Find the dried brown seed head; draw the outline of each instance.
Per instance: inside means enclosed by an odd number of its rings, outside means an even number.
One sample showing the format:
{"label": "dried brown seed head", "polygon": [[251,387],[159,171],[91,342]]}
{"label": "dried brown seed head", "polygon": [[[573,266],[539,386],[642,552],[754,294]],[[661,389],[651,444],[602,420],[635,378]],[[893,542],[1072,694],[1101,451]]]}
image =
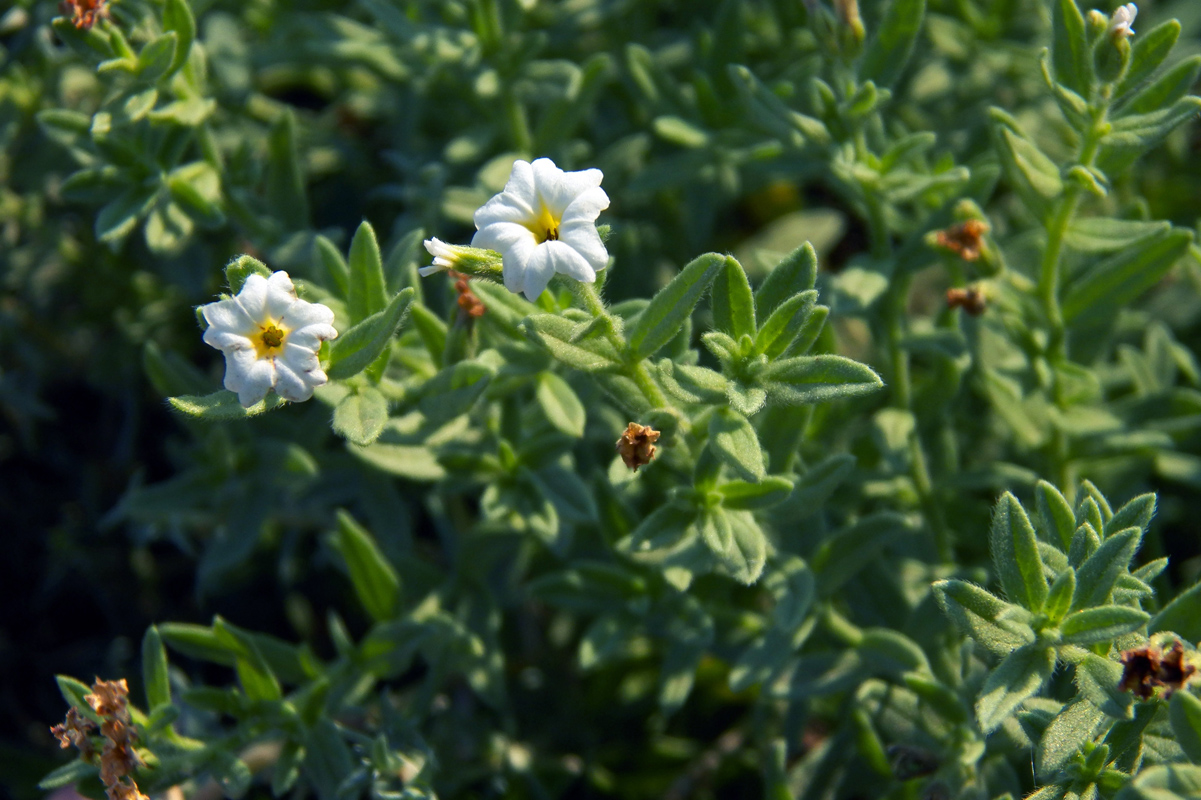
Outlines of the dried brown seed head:
{"label": "dried brown seed head", "polygon": [[111,740],[106,743],[100,759],[100,778],[105,785],[110,787],[119,782],[124,777],[132,775],[137,767],[141,765],[141,761],[128,741],[120,743]]}
{"label": "dried brown seed head", "polygon": [[976,219],[970,219],[936,233],[935,241],[938,246],[957,254],[966,261],[975,261],[980,258],[983,248],[983,235],[988,232],[989,226],[984,221]]}
{"label": "dried brown seed head", "polygon": [[61,748],[67,748],[73,745],[79,750],[85,759],[89,759],[94,753],[94,749],[89,734],[95,727],[95,722],[81,715],[77,709],[73,707],[68,710],[64,723],[51,727],[51,733],[58,739]]}
{"label": "dried brown seed head", "polygon": [[1150,644],[1122,652],[1120,659],[1124,669],[1118,687],[1123,691],[1132,691],[1135,696],[1143,700],[1153,697],[1157,688],[1164,688],[1164,697],[1169,697],[1176,691],[1181,689],[1197,675],[1197,667],[1186,660],[1184,646],[1177,639],[1166,649]]}
{"label": "dried brown seed head", "polygon": [[102,681],[97,678],[92,687],[92,694],[86,695],[84,699],[96,713],[102,716],[128,719],[128,711],[127,707],[128,691],[127,683],[125,679],[114,681]]}
{"label": "dried brown seed head", "polygon": [[60,12],[65,16],[69,15],[74,26],[78,29],[90,29],[101,19],[108,17],[108,10],[106,6],[106,0],[63,0],[59,5]]}
{"label": "dried brown seed head", "polygon": [[961,308],[967,313],[973,316],[980,316],[986,310],[987,300],[983,292],[974,286],[966,288],[951,288],[947,290],[946,297],[947,305],[952,308]]}
{"label": "dried brown seed head", "polygon": [[645,426],[630,422],[626,430],[617,441],[616,448],[626,466],[636,471],[640,467],[649,463],[655,455],[656,451],[654,444],[660,437],[661,433],[649,426]]}
{"label": "dried brown seed head", "polygon": [[149,798],[138,789],[136,783],[121,781],[107,787],[107,793],[109,800],[149,800]]}

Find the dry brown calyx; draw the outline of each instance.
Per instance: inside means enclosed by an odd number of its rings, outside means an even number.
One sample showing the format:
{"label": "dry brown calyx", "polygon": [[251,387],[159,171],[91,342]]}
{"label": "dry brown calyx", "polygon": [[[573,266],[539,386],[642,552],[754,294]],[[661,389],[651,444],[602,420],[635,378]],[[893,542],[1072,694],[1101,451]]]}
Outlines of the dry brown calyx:
{"label": "dry brown calyx", "polygon": [[[131,724],[128,703],[128,688],[125,680],[103,681],[95,679],[91,694],[85,695],[84,700],[101,719],[98,731],[104,742],[100,755],[100,777],[109,800],[148,800],[140,791],[132,777],[142,762],[135,749],[136,731]],[[93,761],[97,751],[90,734],[98,727],[93,720],[83,716],[77,708],[71,707],[64,722],[50,729],[63,748],[75,745],[84,761]]]}
{"label": "dry brown calyx", "polygon": [[961,308],[967,313],[973,316],[981,316],[987,308],[987,300],[983,292],[974,286],[965,288],[951,288],[947,290],[946,299],[949,308]]}
{"label": "dry brown calyx", "polygon": [[454,288],[457,294],[457,303],[461,310],[470,318],[479,318],[485,313],[486,307],[477,295],[471,290],[466,275],[451,270],[451,276],[455,278]]}
{"label": "dry brown calyx", "polygon": [[101,19],[108,17],[108,10],[106,6],[106,0],[64,0],[59,4],[60,12],[65,16],[70,16],[73,25],[78,29],[90,29]]}
{"label": "dry brown calyx", "polygon": [[649,426],[644,426],[631,421],[617,442],[616,447],[625,465],[635,471],[640,467],[649,463],[655,455],[657,449],[654,444],[660,437],[661,433]]}
{"label": "dry brown calyx", "polygon": [[1163,688],[1165,699],[1182,688],[1195,676],[1198,668],[1185,660],[1185,651],[1181,642],[1177,639],[1166,649],[1150,644],[1122,652],[1120,660],[1124,667],[1119,686],[1122,691],[1131,691],[1137,697],[1143,700],[1151,699],[1159,688]]}
{"label": "dry brown calyx", "polygon": [[983,236],[990,229],[987,223],[978,219],[970,219],[937,232],[935,241],[938,246],[957,254],[966,261],[975,261],[980,258],[983,248]]}

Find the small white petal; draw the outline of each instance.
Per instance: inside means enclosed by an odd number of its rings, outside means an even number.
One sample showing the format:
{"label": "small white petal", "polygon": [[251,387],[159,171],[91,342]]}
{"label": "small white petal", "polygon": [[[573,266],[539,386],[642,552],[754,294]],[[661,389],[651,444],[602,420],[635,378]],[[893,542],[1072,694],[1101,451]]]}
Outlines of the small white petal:
{"label": "small white petal", "polygon": [[331,325],[319,324],[310,324],[287,333],[286,345],[304,348],[315,354],[320,348],[323,341],[336,338],[338,333]]}
{"label": "small white petal", "polygon": [[418,268],[418,272],[421,277],[425,277],[444,270],[446,267],[436,263],[435,264]]}
{"label": "small white petal", "polygon": [[591,283],[595,281],[596,277],[595,271],[583,255],[566,242],[562,241],[549,241],[539,246],[539,251],[544,250],[550,253],[548,257],[554,271],[568,276],[584,283]]}
{"label": "small white petal", "polygon": [[277,358],[275,364],[275,372],[276,376],[275,391],[284,399],[294,402],[303,402],[312,396],[313,388],[308,385],[299,372],[290,365],[285,358]]}
{"label": "small white petal", "polygon": [[272,359],[257,359],[253,351],[236,350],[226,352],[226,371],[224,381],[225,388],[237,393],[241,404],[246,408],[262,400],[275,384],[275,369]]}
{"label": "small white petal", "polygon": [[572,200],[561,216],[561,225],[568,225],[578,223],[593,225],[601,212],[609,207],[609,199],[604,190],[598,187],[592,187],[581,193]]}
{"label": "small white petal", "polygon": [[331,326],[334,320],[334,313],[328,306],[297,299],[278,317],[281,324],[292,329],[298,329],[310,325],[316,325]]}
{"label": "small white petal", "polygon": [[515,293],[520,293],[524,290],[528,263],[537,246],[533,233],[523,226],[513,223],[503,222],[490,225],[478,231],[473,238],[472,247],[494,250],[502,254],[503,262],[502,268],[505,287]]}
{"label": "small white petal", "polygon": [[523,272],[523,284],[522,291],[529,300],[534,301],[546,288],[555,272],[555,251],[547,245],[554,244],[549,242],[536,247],[532,255],[526,263]]}
{"label": "small white petal", "polygon": [[533,168],[538,196],[556,219],[561,218],[568,206],[579,196],[592,188],[599,187],[604,174],[599,170],[594,169],[572,172],[566,172],[557,167],[550,159],[542,158],[533,162]]}
{"label": "small white petal", "polygon": [[274,320],[281,320],[299,301],[293,284],[288,274],[283,271],[276,271],[267,280],[267,292],[265,302],[265,310],[268,318]]}
{"label": "small white petal", "polygon": [[264,319],[268,289],[268,280],[262,276],[257,274],[250,274],[234,299],[241,307],[246,316],[257,324]]}
{"label": "small white petal", "polygon": [[211,325],[204,333],[202,340],[211,347],[224,351],[233,350],[253,350],[254,346],[252,341],[241,333],[220,329]]}
{"label": "small white petal", "polygon": [[242,305],[234,298],[229,298],[204,305],[199,308],[209,326],[208,330],[215,330],[225,332],[250,333],[257,328],[255,321],[247,315]]}
{"label": "small white petal", "polygon": [[560,241],[568,245],[581,255],[588,263],[595,272],[605,269],[608,263],[608,253],[595,226],[589,223],[578,223],[571,226],[560,227]]}

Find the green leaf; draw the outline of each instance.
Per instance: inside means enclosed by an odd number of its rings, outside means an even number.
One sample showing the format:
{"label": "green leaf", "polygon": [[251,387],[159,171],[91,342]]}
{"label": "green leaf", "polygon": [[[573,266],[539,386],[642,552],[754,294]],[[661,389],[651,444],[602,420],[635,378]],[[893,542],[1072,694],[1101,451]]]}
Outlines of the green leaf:
{"label": "green leaf", "polygon": [[1093,62],[1092,53],[1085,30],[1085,20],[1075,0],[1053,0],[1053,25],[1052,56],[1056,80],[1086,99],[1090,97],[1093,77]]}
{"label": "green leaf", "polygon": [[469,411],[486,389],[495,373],[494,368],[481,360],[464,360],[443,369],[424,385],[418,408],[431,424],[441,424]]}
{"label": "green leaf", "polygon": [[1115,796],[1115,800],[1198,800],[1201,796],[1201,766],[1186,764],[1169,764],[1149,767],[1144,769]]}
{"label": "green leaf", "polygon": [[345,300],[349,293],[349,266],[339,250],[329,239],[322,235],[317,235],[314,240],[314,245],[319,259],[330,279],[336,294]]}
{"label": "green leaf", "polygon": [[912,532],[912,528],[904,518],[896,514],[883,512],[870,515],[826,538],[811,559],[811,567],[817,581],[819,595],[826,598],[830,596],[874,559],[879,557],[880,551],[887,545],[904,534]]}
{"label": "green leaf", "polygon": [[1016,649],[1035,640],[1034,630],[1025,621],[1030,615],[1019,607],[1001,600],[975,584],[956,579],[934,582],[933,589],[939,604],[961,631],[969,635],[985,648],[996,655],[1007,656]]}
{"label": "green leaf", "polygon": [[337,724],[327,716],[323,717],[308,730],[304,744],[306,756],[303,763],[303,771],[314,789],[319,800],[342,800],[343,796],[339,790],[347,779],[354,771],[356,762]]}
{"label": "green leaf", "polygon": [[134,70],[144,81],[156,81],[165,76],[174,59],[178,41],[177,33],[167,32],[146,43],[138,54]]}
{"label": "green leaf", "polygon": [[1053,673],[1056,660],[1055,650],[1035,643],[1017,649],[1005,658],[989,675],[985,682],[975,706],[978,721],[982,730],[987,733],[993,731],[1012,715],[1023,702],[1037,693]]}
{"label": "green leaf", "polygon": [[1172,631],[1192,642],[1201,641],[1201,581],[1178,595],[1152,618],[1148,626],[1149,633],[1164,631]]}
{"label": "green leaf", "polygon": [[753,72],[745,66],[737,64],[727,64],[727,74],[741,100],[746,122],[753,128],[777,139],[782,143],[798,148],[808,141],[818,144],[828,143],[831,137],[828,128],[819,120],[799,113],[793,110],[755,76]]}
{"label": "green leaf", "polygon": [[1076,527],[1074,516],[1071,506],[1057,488],[1044,480],[1040,480],[1035,486],[1035,496],[1042,529],[1048,536],[1050,541],[1066,552],[1070,547]]}
{"label": "green leaf", "polygon": [[553,372],[544,372],[539,374],[535,396],[547,419],[558,430],[576,438],[583,437],[586,420],[585,408],[572,388],[563,378]]}
{"label": "green leaf", "polygon": [[201,225],[210,228],[216,228],[225,224],[226,217],[221,205],[221,195],[220,176],[212,166],[204,162],[194,162],[177,168],[168,175],[166,183],[171,199],[194,220]]}
{"label": "green leaf", "polygon": [[378,312],[387,305],[386,283],[378,240],[372,226],[366,220],[360,224],[352,240],[348,260],[349,280],[347,303],[352,319],[356,323]]}
{"label": "green leaf", "polygon": [[1154,73],[1165,61],[1173,49],[1181,31],[1181,23],[1173,18],[1148,31],[1142,33],[1134,39],[1128,70],[1118,87],[1114,97],[1120,99]]}
{"label": "green leaf", "polygon": [[370,445],[380,436],[388,419],[388,402],[384,395],[375,387],[367,386],[349,394],[340,401],[334,410],[332,424],[333,430],[355,444],[363,446]]}
{"label": "green leaf", "polygon": [[1075,667],[1075,681],[1080,694],[1095,706],[1111,716],[1121,719],[1130,718],[1134,699],[1131,693],[1122,691],[1119,685],[1123,668],[1119,663],[1089,652]]}
{"label": "green leaf", "polygon": [[256,274],[268,279],[273,273],[265,264],[249,255],[240,255],[231,260],[224,269],[225,279],[232,295],[236,295],[241,291],[247,279],[252,275]]}
{"label": "green leaf", "polygon": [[1039,777],[1051,780],[1075,755],[1086,741],[1090,741],[1105,716],[1092,703],[1082,699],[1078,699],[1063,709],[1050,723],[1039,742],[1036,763]]}
{"label": "green leaf", "polygon": [[391,299],[383,309],[367,317],[340,334],[338,338],[331,342],[327,373],[330,379],[339,380],[354,376],[373,364],[387,348],[401,323],[414,295],[414,289],[408,286]]}
{"label": "green leaf", "polygon": [[411,306],[412,322],[434,363],[439,366],[443,366],[449,332],[447,324],[437,315],[423,304],[415,304]]}
{"label": "green leaf", "polygon": [[756,311],[758,319],[766,319],[783,303],[795,295],[814,289],[818,270],[818,257],[810,242],[805,242],[794,250],[773,268],[755,294]]}
{"label": "green leaf", "polygon": [[1121,115],[1132,114],[1145,114],[1160,110],[1172,105],[1189,93],[1201,73],[1201,56],[1194,56],[1180,62],[1165,72],[1131,98],[1122,108]]}
{"label": "green leaf", "polygon": [[98,767],[94,764],[85,761],[80,757],[55,769],[43,777],[38,784],[39,789],[48,791],[72,784],[76,784],[98,775]]}
{"label": "green leaf", "polygon": [[1133,498],[1116,511],[1111,518],[1103,523],[1103,536],[1108,537],[1119,531],[1129,528],[1136,528],[1145,534],[1156,511],[1156,495],[1152,493],[1146,493]]}
{"label": "green leaf", "polygon": [[761,382],[771,401],[785,405],[802,405],[858,396],[874,392],[883,386],[883,381],[870,367],[842,356],[828,355],[802,356],[775,361],[762,373]]}
{"label": "green leaf", "polygon": [[726,403],[729,381],[720,373],[704,367],[674,363],[671,359],[663,359],[657,364],[662,385],[671,395],[684,402],[716,405]]}
{"label": "green leaf", "polygon": [[64,675],[57,675],[55,679],[61,695],[67,704],[77,709],[85,716],[99,723],[100,718],[93,710],[84,697],[93,693],[90,686],[72,677]]}
{"label": "green leaf", "polygon": [[1082,217],[1071,221],[1066,232],[1064,241],[1066,245],[1080,253],[1108,253],[1117,251],[1131,246],[1148,236],[1163,234],[1171,228],[1171,223],[1162,220],[1152,221],[1132,220],[1104,217]]}
{"label": "green leaf", "polygon": [[218,636],[211,627],[185,623],[164,623],[157,626],[161,638],[173,649],[186,656],[227,666],[234,666],[241,648],[232,644],[226,639]]}
{"label": "green leaf", "polygon": [[997,574],[1006,595],[1011,602],[1015,602],[1034,612],[1040,611],[1046,599],[1048,589],[1034,529],[1019,501],[1007,491],[997,503],[992,522],[990,536],[990,549]]}
{"label": "green leaf", "polygon": [[1125,116],[1113,121],[1111,129],[1101,140],[1101,150],[1097,160],[1097,168],[1110,175],[1120,174],[1144,154],[1160,144],[1173,130],[1195,119],[1201,106],[1201,98],[1186,95],[1171,106],[1151,113]]}
{"label": "green leaf", "polygon": [[710,448],[719,459],[747,481],[760,481],[766,473],[761,446],[756,433],[750,422],[742,415],[730,409],[719,409],[711,415],[708,431],[710,439]]}
{"label": "green leaf", "polygon": [[1110,641],[1122,635],[1138,630],[1150,619],[1150,615],[1138,609],[1123,606],[1105,605],[1086,609],[1072,614],[1065,618],[1060,626],[1063,642],[1068,644],[1087,645],[1105,641]]}
{"label": "green leaf", "polygon": [[212,422],[246,419],[275,409],[287,404],[286,400],[274,393],[270,393],[261,401],[249,407],[243,407],[238,400],[237,394],[225,389],[206,396],[187,395],[167,398],[168,402],[174,410],[189,416]]}
{"label": "green leaf", "polygon": [[147,213],[154,201],[156,194],[154,190],[139,186],[134,186],[127,189],[102,207],[96,217],[94,231],[98,240],[114,245],[118,244],[132,232],[141,216]]}
{"label": "green leaf", "polygon": [[167,656],[158,630],[152,625],[147,630],[142,643],[142,674],[148,709],[152,711],[171,704],[171,696]]}
{"label": "green leaf", "polygon": [[754,336],[756,331],[756,316],[754,299],[746,272],[740,263],[731,256],[727,256],[723,267],[715,280],[711,303],[715,327],[737,339],[743,335]]}
{"label": "green leaf", "polygon": [[545,348],[553,357],[567,365],[588,373],[610,372],[620,368],[621,357],[608,340],[602,337],[587,338],[576,342],[572,338],[579,327],[577,323],[554,314],[533,314],[523,322],[522,327],[528,337]]}
{"label": "green leaf", "polygon": [[1108,318],[1118,309],[1127,306],[1159,281],[1186,252],[1193,241],[1193,233],[1184,229],[1176,228],[1159,235],[1146,237],[1139,242],[1090,268],[1069,284],[1064,295],[1063,312],[1065,320],[1069,325],[1078,322]]}
{"label": "green leaf", "polygon": [[1191,761],[1201,764],[1201,701],[1187,690],[1176,691],[1172,696],[1169,707],[1170,722],[1177,742]]}
{"label": "green leaf", "polygon": [[767,546],[766,537],[750,512],[742,511],[726,511],[718,509],[713,513],[727,518],[732,535],[731,543],[725,551],[714,554],[717,565],[732,578],[746,585],[754,583],[762,573],[766,560]]}
{"label": "green leaf", "polygon": [[1099,548],[1086,559],[1077,570],[1077,586],[1072,605],[1073,610],[1092,608],[1106,603],[1120,575],[1126,572],[1141,543],[1141,531],[1135,527],[1114,534],[1102,542]]}
{"label": "green leaf", "polygon": [[1056,578],[1049,591],[1047,599],[1044,605],[1044,611],[1049,619],[1053,621],[1061,620],[1070,609],[1071,602],[1075,592],[1076,583],[1075,570],[1068,565]]}
{"label": "green leaf", "polygon": [[186,0],[167,0],[163,13],[163,30],[174,32],[177,38],[172,59],[164,77],[168,77],[180,69],[187,61],[196,33],[196,24],[195,19]]}
{"label": "green leaf", "polygon": [[286,741],[282,748],[279,757],[272,768],[271,792],[276,797],[281,797],[291,790],[300,774],[300,768],[304,761],[306,753],[302,745],[294,741]]}
{"label": "green leaf", "polygon": [[712,252],[701,256],[691,262],[665,287],[655,294],[647,307],[637,318],[627,333],[630,352],[635,359],[644,359],[658,350],[671,340],[690,317],[701,297],[720,272],[725,269],[726,257]]}
{"label": "green leaf", "polygon": [[273,125],[268,138],[268,157],[266,183],[267,200],[276,217],[290,231],[304,230],[309,227],[310,213],[303,171],[297,139],[297,126],[294,112],[287,105]]}
{"label": "green leaf", "polygon": [[806,325],[809,316],[816,304],[817,292],[812,289],[790,298],[778,306],[767,319],[755,336],[755,354],[765,354],[769,359],[776,359],[786,351]]}
{"label": "green leaf", "polygon": [[935,678],[911,672],[902,676],[906,686],[947,721],[959,724],[967,721],[968,713],[958,693]]}
{"label": "green leaf", "polygon": [[865,48],[859,71],[859,80],[870,80],[879,86],[890,87],[896,83],[908,62],[923,25],[926,8],[926,0],[891,0],[881,17],[879,26],[872,41]]}
{"label": "green leaf", "polygon": [[444,479],[447,473],[440,463],[436,453],[429,447],[419,445],[395,444],[377,441],[366,447],[350,444],[349,449],[356,456],[374,467],[392,475],[419,482],[434,482]]}
{"label": "green leaf", "polygon": [[338,511],[339,550],[348,567],[355,592],[365,610],[377,621],[386,621],[394,618],[398,610],[400,601],[400,581],[396,572],[383,555],[368,532],[363,528],[346,511]]}
{"label": "green leaf", "polygon": [[787,478],[771,475],[763,478],[757,482],[733,481],[721,484],[716,488],[722,497],[722,507],[731,510],[757,510],[771,507],[780,503],[787,499],[794,486],[793,482]]}
{"label": "green leaf", "polygon": [[236,650],[235,670],[243,690],[249,700],[272,702],[282,699],[282,692],[278,680],[260,651],[256,641],[252,635],[216,617],[213,624],[212,629],[217,638]]}
{"label": "green leaf", "polygon": [[[1050,207],[1050,201],[1058,197],[1063,191],[1063,184],[1058,166],[1029,139],[1023,135],[1011,117],[999,109],[994,108],[990,110],[993,143],[1005,175],[1013,189],[1020,195],[1029,208],[1037,213],[1046,212]],[[1072,4],[1075,0],[1058,0]]]}

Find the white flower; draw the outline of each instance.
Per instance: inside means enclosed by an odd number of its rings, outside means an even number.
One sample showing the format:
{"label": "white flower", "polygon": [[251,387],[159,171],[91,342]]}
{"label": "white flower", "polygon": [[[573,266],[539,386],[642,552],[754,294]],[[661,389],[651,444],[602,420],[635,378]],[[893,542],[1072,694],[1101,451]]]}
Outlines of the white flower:
{"label": "white flower", "polygon": [[1136,33],[1131,27],[1138,13],[1138,9],[1135,3],[1127,3],[1115,10],[1111,18],[1108,32],[1111,36],[1120,37],[1128,37]]}
{"label": "white flower", "polygon": [[506,288],[533,300],[544,291],[554,273],[558,272],[586,283],[595,282],[596,273],[607,266],[608,255],[595,224],[598,214],[609,206],[609,198],[600,186],[604,174],[598,169],[564,173],[550,159],[542,158],[532,162],[516,161],[504,190],[475,212],[474,219],[477,229],[471,246],[499,251],[503,257],[503,277]]}
{"label": "white flower", "polygon": [[434,264],[417,269],[422,278],[443,270],[454,270],[459,259],[461,247],[447,244],[436,238],[431,238],[423,242],[426,249],[434,259]]}
{"label": "white flower", "polygon": [[332,325],[335,316],[329,307],[299,299],[287,272],[276,271],[268,279],[258,274],[250,274],[237,296],[201,306],[200,310],[209,326],[202,335],[204,342],[224,353],[226,362],[224,388],[237,393],[241,404],[247,408],[261,401],[272,388],[283,398],[295,402],[309,400],[315,388],[327,382],[327,376],[321,369],[317,354],[323,341],[339,335]]}

